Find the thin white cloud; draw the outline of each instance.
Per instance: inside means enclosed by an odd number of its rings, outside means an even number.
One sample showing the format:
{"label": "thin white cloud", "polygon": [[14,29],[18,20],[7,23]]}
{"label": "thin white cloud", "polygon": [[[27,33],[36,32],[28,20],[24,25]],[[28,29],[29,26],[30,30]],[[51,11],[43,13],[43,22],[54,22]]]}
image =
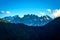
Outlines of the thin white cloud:
{"label": "thin white cloud", "polygon": [[56,18],[56,17],[60,17],[60,9],[57,9],[53,11],[52,16]]}
{"label": "thin white cloud", "polygon": [[0,11],[1,13],[5,13],[5,11]]}
{"label": "thin white cloud", "polygon": [[45,10],[51,13],[53,11],[51,9],[47,9]]}
{"label": "thin white cloud", "polygon": [[11,12],[10,11],[6,11],[6,14],[10,14]]}
{"label": "thin white cloud", "polygon": [[47,15],[43,12],[40,12],[41,17],[42,16]]}

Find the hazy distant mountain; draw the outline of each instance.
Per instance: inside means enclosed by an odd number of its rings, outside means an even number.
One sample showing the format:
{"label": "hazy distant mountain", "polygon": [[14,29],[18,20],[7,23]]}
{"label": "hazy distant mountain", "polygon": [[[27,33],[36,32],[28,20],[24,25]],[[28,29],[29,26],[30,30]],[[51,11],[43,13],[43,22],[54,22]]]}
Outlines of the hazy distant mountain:
{"label": "hazy distant mountain", "polygon": [[31,15],[27,14],[29,15],[23,15],[25,16],[21,18],[17,15],[13,16],[14,17],[8,16],[10,17],[4,17],[3,19],[8,21],[12,23],[22,23],[29,26],[42,26],[46,24],[52,20],[52,18],[47,15],[39,17],[35,15]]}

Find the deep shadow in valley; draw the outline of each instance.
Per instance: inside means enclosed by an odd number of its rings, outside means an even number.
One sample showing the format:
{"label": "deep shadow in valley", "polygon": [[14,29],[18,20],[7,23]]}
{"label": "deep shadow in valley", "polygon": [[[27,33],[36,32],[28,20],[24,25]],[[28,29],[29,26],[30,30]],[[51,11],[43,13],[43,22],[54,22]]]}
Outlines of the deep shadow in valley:
{"label": "deep shadow in valley", "polygon": [[37,27],[32,26],[28,26],[23,24],[19,24],[9,23],[0,22],[0,40],[56,40],[60,39],[60,18],[56,18],[56,19],[45,25],[46,26],[41,27],[35,26]]}

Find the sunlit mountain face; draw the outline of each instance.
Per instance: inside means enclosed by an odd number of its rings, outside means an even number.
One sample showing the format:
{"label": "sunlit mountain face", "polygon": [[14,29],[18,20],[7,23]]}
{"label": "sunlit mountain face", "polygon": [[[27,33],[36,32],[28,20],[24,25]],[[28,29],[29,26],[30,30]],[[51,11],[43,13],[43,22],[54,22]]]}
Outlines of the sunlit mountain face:
{"label": "sunlit mountain face", "polygon": [[[33,26],[41,26],[46,24],[55,18],[60,17],[60,7],[59,3],[60,5],[60,0],[0,0],[0,18],[4,18],[3,19],[13,23],[22,23],[26,24],[30,26],[32,25]],[[14,16],[17,15],[19,16]],[[15,21],[15,19],[16,19],[16,20]],[[42,20],[43,20],[43,21],[42,22]],[[49,21],[48,22],[48,20],[49,20]]]}

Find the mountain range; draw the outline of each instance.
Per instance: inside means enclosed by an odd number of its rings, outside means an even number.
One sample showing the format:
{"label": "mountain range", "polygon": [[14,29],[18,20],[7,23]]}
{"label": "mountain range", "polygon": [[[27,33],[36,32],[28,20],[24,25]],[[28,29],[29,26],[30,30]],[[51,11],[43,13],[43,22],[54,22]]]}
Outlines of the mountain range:
{"label": "mountain range", "polygon": [[3,19],[8,21],[12,23],[16,23],[14,24],[20,23],[30,26],[42,26],[46,24],[51,21],[52,21],[52,18],[47,15],[39,17],[35,15],[31,14],[32,15],[27,14],[29,15],[23,15],[25,16],[21,18],[17,15],[16,15],[12,17],[11,16],[5,17]]}
{"label": "mountain range", "polygon": [[37,25],[36,27],[32,26],[26,26],[28,25],[17,23],[19,24],[11,23],[0,22],[0,40],[60,40],[60,17],[57,18],[48,23],[44,26],[38,27]]}

